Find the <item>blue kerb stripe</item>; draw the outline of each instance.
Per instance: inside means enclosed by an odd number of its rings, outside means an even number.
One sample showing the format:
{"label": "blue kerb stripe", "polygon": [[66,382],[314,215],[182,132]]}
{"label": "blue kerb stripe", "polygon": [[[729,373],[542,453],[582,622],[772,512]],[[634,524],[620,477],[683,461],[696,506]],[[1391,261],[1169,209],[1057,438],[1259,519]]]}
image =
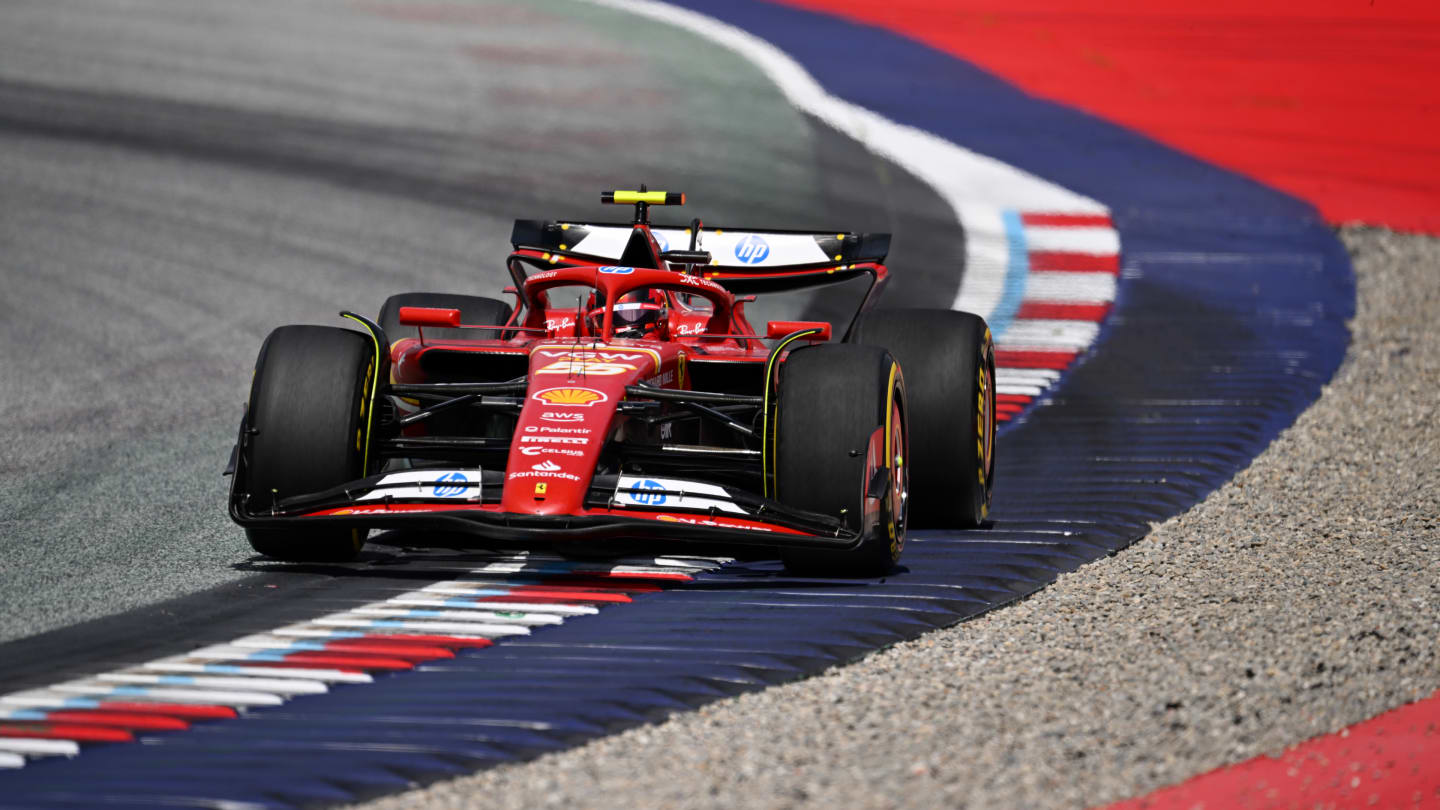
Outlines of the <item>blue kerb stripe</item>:
{"label": "blue kerb stripe", "polygon": [[1002,295],[988,319],[995,340],[1000,340],[1016,316],[1025,292],[1029,269],[1028,248],[1025,237],[1023,223],[1020,213],[1014,210],[1004,210],[1001,215],[1007,244],[1008,257]]}
{"label": "blue kerb stripe", "polygon": [[191,676],[169,675],[165,676],[161,676],[158,681],[160,684],[173,685],[194,685],[194,678]]}
{"label": "blue kerb stripe", "polygon": [[7,719],[14,720],[45,720],[49,715],[49,711],[27,710],[21,710],[11,713]]}

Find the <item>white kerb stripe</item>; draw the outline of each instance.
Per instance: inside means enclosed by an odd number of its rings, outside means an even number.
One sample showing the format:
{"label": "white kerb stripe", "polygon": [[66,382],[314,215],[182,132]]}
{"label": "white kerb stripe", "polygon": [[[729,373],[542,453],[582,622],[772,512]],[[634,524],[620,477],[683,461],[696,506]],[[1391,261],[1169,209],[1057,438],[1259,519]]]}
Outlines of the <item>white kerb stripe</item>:
{"label": "white kerb stripe", "polygon": [[468,610],[464,609],[444,610],[432,610],[421,608],[389,607],[377,606],[357,608],[346,614],[339,614],[338,617],[392,617],[422,620],[450,620],[468,622],[498,622],[504,624],[535,625],[554,625],[563,623],[563,617],[551,614],[516,612],[520,615],[510,616],[491,610]]}
{"label": "white kerb stripe", "polygon": [[32,708],[52,708],[65,706],[69,697],[58,695],[41,690],[27,690],[0,696],[0,705],[17,706]]}
{"label": "white kerb stripe", "polygon": [[1039,271],[1028,274],[1024,300],[1075,303],[1107,303],[1115,300],[1117,281],[1115,274],[1100,272],[1051,272]]}
{"label": "white kerb stripe", "polygon": [[1045,369],[1021,369],[997,367],[996,378],[998,384],[1013,383],[1020,383],[1045,385],[1051,383],[1060,376],[1061,372],[1057,370]]}
{"label": "white kerb stripe", "polygon": [[4,768],[11,769],[24,767],[26,761],[24,757],[17,753],[5,752],[0,752],[0,768]]}
{"label": "white kerb stripe", "polygon": [[995,388],[996,394],[1037,396],[1043,392],[1046,386],[1042,385],[1016,384],[1004,384],[997,381]]}
{"label": "white kerb stripe", "polygon": [[234,689],[270,692],[284,695],[297,694],[323,694],[329,690],[323,682],[312,680],[266,677],[190,675],[169,675],[127,672],[101,673],[95,678],[106,683],[225,689]]}
{"label": "white kerb stripe", "polygon": [[1027,226],[1023,232],[1029,252],[1067,252],[1100,255],[1118,255],[1120,248],[1119,235],[1113,228],[1101,226],[1079,227],[1049,226]]}
{"label": "white kerb stripe", "polygon": [[1088,347],[1094,340],[1099,330],[1099,324],[1093,322],[1040,319],[1034,320],[1016,319],[1005,335],[1001,348],[1019,347],[1081,349]]}
{"label": "white kerb stripe", "polygon": [[75,756],[79,753],[80,747],[78,743],[73,740],[28,738],[0,737],[0,750],[14,754]]}
{"label": "white kerb stripe", "polygon": [[156,672],[191,673],[212,673],[263,676],[281,674],[312,680],[347,683],[370,683],[374,680],[368,673],[326,669],[232,665],[190,662],[185,660],[164,660],[141,664],[143,669]]}
{"label": "white kerb stripe", "polygon": [[588,605],[572,605],[556,603],[537,603],[471,600],[458,599],[453,601],[444,599],[430,599],[418,597],[395,597],[387,600],[384,604],[391,605],[425,607],[441,607],[455,609],[464,609],[514,611],[533,613],[546,613],[565,616],[592,615],[598,613],[598,608]]}
{"label": "white kerb stripe", "polygon": [[[324,617],[314,621],[316,625],[334,627],[349,627],[371,630],[384,630],[392,632],[413,631],[421,631],[436,634],[446,634],[473,637],[487,637],[530,634],[529,628],[521,625],[505,625],[481,623],[441,622],[372,619],[357,619]],[[377,626],[377,622],[385,622],[385,627]]]}
{"label": "white kerb stripe", "polygon": [[[80,681],[54,685],[50,688],[57,692],[142,701],[177,702],[234,706],[274,706],[284,704],[284,699],[272,693],[229,690],[189,689],[166,687],[129,687],[93,681]],[[131,693],[130,689],[139,689],[144,691]]]}

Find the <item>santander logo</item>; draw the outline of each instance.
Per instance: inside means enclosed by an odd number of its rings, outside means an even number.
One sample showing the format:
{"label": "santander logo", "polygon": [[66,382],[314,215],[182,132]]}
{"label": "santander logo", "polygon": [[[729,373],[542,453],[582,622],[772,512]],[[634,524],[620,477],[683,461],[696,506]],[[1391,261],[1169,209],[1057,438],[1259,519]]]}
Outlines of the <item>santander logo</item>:
{"label": "santander logo", "polygon": [[531,469],[533,470],[545,472],[554,472],[562,469],[560,465],[548,460],[545,460],[537,464],[532,465]]}

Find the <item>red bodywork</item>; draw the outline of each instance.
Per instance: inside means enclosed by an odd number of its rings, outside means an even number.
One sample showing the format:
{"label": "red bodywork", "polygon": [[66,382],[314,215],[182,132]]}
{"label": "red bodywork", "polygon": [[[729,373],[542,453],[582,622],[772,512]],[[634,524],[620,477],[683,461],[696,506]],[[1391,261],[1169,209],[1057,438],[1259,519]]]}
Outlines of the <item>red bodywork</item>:
{"label": "red bodywork", "polygon": [[[508,443],[500,497],[494,494],[495,460],[484,470],[490,477],[440,498],[449,476],[396,473],[383,466],[373,434],[367,477],[342,499],[311,499],[312,505],[287,514],[258,515],[232,505],[232,516],[246,526],[279,526],[295,520],[341,521],[373,527],[427,524],[502,537],[674,536],[680,539],[759,542],[741,537],[802,538],[830,546],[858,542],[834,529],[806,522],[806,515],[785,517],[783,505],[765,499],[764,416],[784,350],[831,338],[831,323],[777,320],[758,333],[744,317],[744,298],[733,287],[785,290],[868,276],[872,281],[860,311],[866,310],[886,278],[882,252],[864,256],[865,237],[847,234],[813,236],[825,261],[783,266],[740,267],[698,262],[691,252],[666,253],[648,223],[636,222],[624,244],[631,265],[609,264],[616,259],[523,243],[520,236],[508,261],[517,306],[507,324],[461,324],[458,310],[405,307],[400,311],[401,324],[419,327],[419,337],[394,340],[380,365],[388,368],[389,386],[380,385],[380,398],[394,402],[402,425],[391,441],[420,440],[446,431],[434,427],[441,420],[403,421],[428,406],[405,392],[473,380],[453,369],[514,368],[513,381],[524,375],[523,402],[511,402],[509,436],[475,440]],[[650,497],[624,486],[635,479],[622,464],[613,466],[615,495],[597,503],[595,478],[608,449],[646,440],[656,429],[636,421],[636,395],[644,390],[693,391],[694,368],[741,363],[753,370],[754,386],[734,398],[755,400],[757,440],[732,450],[757,457],[756,497],[732,498],[735,488],[654,475],[672,491]],[[668,316],[644,337],[617,336],[615,302],[640,289],[662,301]],[[426,327],[474,329],[474,339],[427,339]],[[578,305],[565,306],[551,300],[561,288],[582,290]],[[521,221],[547,233],[587,227]],[[795,232],[761,231],[772,240],[812,238]],[[664,451],[664,427],[647,439],[658,453]],[[587,226],[614,232],[622,226]]]}

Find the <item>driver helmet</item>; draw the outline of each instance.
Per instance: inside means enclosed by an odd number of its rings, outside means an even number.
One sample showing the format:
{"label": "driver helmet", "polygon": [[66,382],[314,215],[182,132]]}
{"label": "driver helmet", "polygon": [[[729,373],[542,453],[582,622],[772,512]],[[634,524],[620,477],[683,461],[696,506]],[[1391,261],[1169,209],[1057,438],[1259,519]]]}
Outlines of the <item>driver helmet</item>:
{"label": "driver helmet", "polygon": [[[629,292],[619,298],[614,306],[614,336],[620,338],[641,338],[659,336],[668,320],[668,310],[664,293],[658,290],[641,289]],[[602,334],[605,312],[603,296],[597,295],[595,305],[588,314],[590,332],[595,335]]]}

